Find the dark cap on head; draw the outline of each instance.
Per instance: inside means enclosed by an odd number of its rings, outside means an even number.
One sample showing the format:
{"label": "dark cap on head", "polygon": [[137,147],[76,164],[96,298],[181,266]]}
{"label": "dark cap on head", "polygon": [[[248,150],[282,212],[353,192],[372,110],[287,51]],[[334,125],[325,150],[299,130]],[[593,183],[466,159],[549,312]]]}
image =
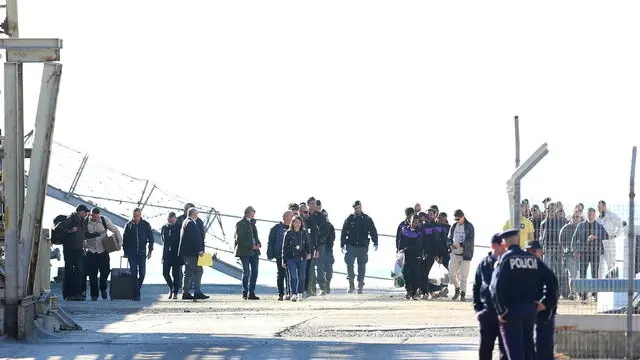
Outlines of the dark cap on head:
{"label": "dark cap on head", "polygon": [[439,209],[437,205],[431,205],[428,210],[428,211],[432,211],[436,213],[440,212],[439,211]]}
{"label": "dark cap on head", "polygon": [[464,217],[464,212],[462,210],[458,209],[454,211],[454,217],[458,218],[463,217]]}
{"label": "dark cap on head", "polygon": [[525,249],[542,250],[542,247],[540,242],[536,240],[531,240],[533,241],[528,241],[526,246]]}
{"label": "dark cap on head", "polygon": [[82,204],[76,207],[76,212],[84,212],[88,213],[90,211],[87,206],[86,206]]}
{"label": "dark cap on head", "polygon": [[100,214],[100,209],[96,207],[92,209],[91,212],[93,214]]}
{"label": "dark cap on head", "polygon": [[354,208],[358,206],[361,206],[361,202],[358,200],[357,200],[353,203],[352,207],[354,207]]}
{"label": "dark cap on head", "polygon": [[501,233],[497,233],[492,236],[491,241],[492,244],[501,244],[502,242]]}
{"label": "dark cap on head", "polygon": [[171,218],[176,217],[176,213],[172,211],[172,213],[171,211],[168,215],[168,218]]}
{"label": "dark cap on head", "polygon": [[417,215],[420,217],[425,217],[428,215],[424,212],[421,212]]}
{"label": "dark cap on head", "polygon": [[511,229],[504,231],[501,234],[500,232],[500,237],[501,239],[505,239],[505,238],[519,235],[519,229]]}

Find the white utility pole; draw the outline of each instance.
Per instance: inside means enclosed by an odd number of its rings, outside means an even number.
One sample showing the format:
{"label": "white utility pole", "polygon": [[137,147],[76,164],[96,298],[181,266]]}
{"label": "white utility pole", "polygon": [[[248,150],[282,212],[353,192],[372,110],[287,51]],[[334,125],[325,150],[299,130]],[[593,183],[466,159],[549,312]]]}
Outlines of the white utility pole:
{"label": "white utility pole", "polygon": [[[44,204],[58,92],[62,65],[54,62],[59,61],[62,42],[58,39],[19,39],[17,0],[7,0],[6,10],[8,39],[0,39],[0,48],[6,50],[6,62],[4,66],[4,80],[5,130],[2,145],[4,154],[3,165],[5,216],[5,245],[6,287],[4,303],[4,328],[7,335],[12,338],[23,339],[31,334],[35,318],[35,302],[40,294],[34,294],[34,283],[42,222],[42,213]],[[31,154],[27,193],[25,202],[24,166],[25,162],[23,103],[23,82],[22,73],[23,63],[45,63],[44,68],[34,134],[34,141]]]}

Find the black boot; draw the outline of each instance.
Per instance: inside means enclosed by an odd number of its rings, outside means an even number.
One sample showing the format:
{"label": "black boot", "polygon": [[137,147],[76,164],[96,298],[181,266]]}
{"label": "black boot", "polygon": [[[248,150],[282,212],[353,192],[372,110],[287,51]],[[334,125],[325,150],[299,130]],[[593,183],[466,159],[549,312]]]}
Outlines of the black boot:
{"label": "black boot", "polygon": [[355,289],[355,285],[353,280],[349,280],[349,288],[347,292],[351,294],[352,293],[354,293]]}
{"label": "black boot", "polygon": [[242,298],[245,300],[249,299],[248,298],[248,294],[247,292],[243,292],[242,294]]}
{"label": "black boot", "polygon": [[465,293],[466,292],[462,291],[460,293],[460,301],[464,302],[465,300]]}
{"label": "black boot", "polygon": [[359,282],[358,287],[357,293],[359,294],[363,294],[363,291],[364,283],[360,283]]}
{"label": "black boot", "polygon": [[455,293],[452,299],[454,301],[458,300],[458,299],[460,295],[460,290],[461,289],[457,288],[455,289]]}
{"label": "black boot", "polygon": [[331,291],[330,286],[330,280],[327,280],[325,287],[325,292],[326,294],[330,294]]}

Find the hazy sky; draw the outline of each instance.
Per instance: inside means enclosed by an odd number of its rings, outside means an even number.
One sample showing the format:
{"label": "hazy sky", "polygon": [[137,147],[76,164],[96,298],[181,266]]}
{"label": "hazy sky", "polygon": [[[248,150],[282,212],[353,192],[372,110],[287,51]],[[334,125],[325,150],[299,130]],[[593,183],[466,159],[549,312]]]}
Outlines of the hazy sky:
{"label": "hazy sky", "polygon": [[[501,227],[508,213],[505,183],[514,167],[513,115],[521,117],[523,159],[545,141],[551,152],[523,184],[523,196],[539,201],[547,195],[571,205],[580,200],[590,205],[599,200],[626,201],[631,147],[639,142],[640,54],[638,47],[640,2],[542,1],[524,4],[519,2],[339,1],[310,2],[290,1],[122,1],[32,0],[19,2],[21,36],[63,38],[62,61],[64,65],[54,139],[92,154],[92,158],[139,177],[152,179],[167,188],[228,213],[240,213],[247,204],[257,207],[259,217],[277,218],[288,202],[313,196],[320,198],[340,226],[354,200],[362,200],[365,210],[377,221],[381,232],[393,233],[405,207],[419,201],[425,206],[435,203],[450,213],[461,207],[485,238]],[[25,67],[26,114],[29,125],[34,119],[40,75],[36,65]]]}

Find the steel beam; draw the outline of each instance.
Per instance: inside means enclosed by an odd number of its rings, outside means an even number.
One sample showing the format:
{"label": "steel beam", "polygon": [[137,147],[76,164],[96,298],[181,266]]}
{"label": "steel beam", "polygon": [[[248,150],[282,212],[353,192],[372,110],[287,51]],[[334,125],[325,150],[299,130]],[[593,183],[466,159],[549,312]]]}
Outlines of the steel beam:
{"label": "steel beam", "polygon": [[36,117],[34,139],[28,179],[27,190],[21,225],[19,249],[19,258],[25,260],[31,260],[20,264],[18,275],[19,296],[33,295],[33,285],[38,259],[38,252],[42,226],[42,219],[47,188],[47,183],[57,103],[62,67],[60,63],[46,63],[44,65],[41,83],[41,88]]}
{"label": "steel beam", "polygon": [[67,197],[75,192],[75,188],[76,188],[88,160],[88,154],[85,154],[78,169],[70,187],[67,193]]}
{"label": "steel beam", "polygon": [[6,334],[14,338],[18,335],[18,261],[18,239],[19,207],[19,196],[20,190],[18,178],[23,175],[19,174],[18,162],[25,159],[19,159],[18,150],[18,143],[23,143],[23,137],[17,136],[19,124],[19,118],[17,110],[18,63],[4,63],[4,86],[5,134],[3,145],[5,151],[3,165],[4,198],[5,212],[5,265],[6,269],[4,315],[4,329]]}
{"label": "steel beam", "polygon": [[521,165],[517,168],[507,183],[509,197],[511,208],[511,222],[512,228],[520,229],[520,205],[521,190],[520,189],[521,179],[533,169],[549,152],[547,143],[544,143]]}
{"label": "steel beam", "polygon": [[60,61],[60,51],[62,48],[62,39],[39,39],[35,38],[27,39],[7,38],[9,39],[0,39],[0,48],[6,49],[7,62],[32,63],[40,63],[45,62]]}

